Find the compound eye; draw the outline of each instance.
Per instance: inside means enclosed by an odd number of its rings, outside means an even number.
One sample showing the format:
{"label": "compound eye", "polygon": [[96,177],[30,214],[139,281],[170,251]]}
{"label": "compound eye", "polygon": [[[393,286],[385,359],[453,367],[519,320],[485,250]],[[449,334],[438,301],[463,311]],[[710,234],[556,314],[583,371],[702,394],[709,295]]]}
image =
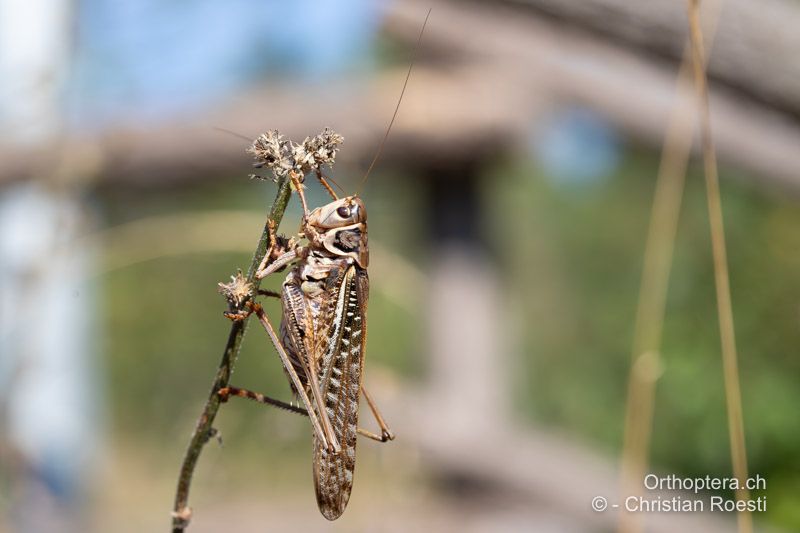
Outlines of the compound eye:
{"label": "compound eye", "polygon": [[342,206],[337,209],[337,213],[340,217],[345,218],[349,218],[351,213],[350,208],[349,206]]}

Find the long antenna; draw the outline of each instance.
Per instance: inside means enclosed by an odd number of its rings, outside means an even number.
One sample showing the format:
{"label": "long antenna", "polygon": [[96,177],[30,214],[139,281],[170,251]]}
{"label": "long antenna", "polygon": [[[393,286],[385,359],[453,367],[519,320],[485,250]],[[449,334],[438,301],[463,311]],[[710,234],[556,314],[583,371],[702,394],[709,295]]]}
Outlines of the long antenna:
{"label": "long antenna", "polygon": [[222,127],[214,126],[212,128],[218,131],[226,133],[234,136],[249,141],[247,142],[252,142],[252,138],[246,136],[239,133]]}
{"label": "long antenna", "polygon": [[397,115],[409,80],[425,28],[432,10],[432,8],[429,8],[421,29],[412,55],[412,59],[407,72],[400,96],[388,127],[376,153],[363,178],[359,186],[358,191],[361,189],[367,180],[371,171],[379,158]]}

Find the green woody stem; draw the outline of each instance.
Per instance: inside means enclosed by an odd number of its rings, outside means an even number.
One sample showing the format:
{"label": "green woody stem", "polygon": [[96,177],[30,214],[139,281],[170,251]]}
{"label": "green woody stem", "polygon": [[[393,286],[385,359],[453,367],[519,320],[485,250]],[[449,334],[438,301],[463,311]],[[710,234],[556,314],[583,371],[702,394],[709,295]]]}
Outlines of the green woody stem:
{"label": "green woody stem", "polygon": [[[191,513],[187,505],[192,477],[204,444],[213,436],[212,427],[221,403],[216,391],[228,386],[238,357],[247,322],[246,319],[232,322],[227,342],[207,400],[194,430],[181,467],[172,516],[172,533],[182,533],[188,525]],[[278,192],[270,210],[268,219],[260,238],[247,274],[247,280],[257,291],[260,280],[255,278],[255,274],[265,255],[269,244],[269,221],[273,221],[277,229],[281,221],[291,196],[291,183],[287,175],[278,179]]]}

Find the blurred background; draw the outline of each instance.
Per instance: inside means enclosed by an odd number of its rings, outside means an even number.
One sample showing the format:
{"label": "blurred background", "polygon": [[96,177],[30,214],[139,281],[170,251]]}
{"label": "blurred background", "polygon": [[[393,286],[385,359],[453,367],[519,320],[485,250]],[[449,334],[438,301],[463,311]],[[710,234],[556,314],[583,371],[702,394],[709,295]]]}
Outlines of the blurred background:
{"label": "blurred background", "polygon": [[[216,284],[248,265],[276,191],[273,183],[249,180],[248,139],[275,128],[297,142],[330,126],[346,138],[332,175],[348,194],[357,188],[390,120],[426,11],[433,8],[394,129],[362,194],[369,212],[372,278],[366,382],[399,438],[391,444],[360,442],[355,485],[348,510],[336,523],[327,523],[316,510],[311,474],[311,438],[307,420],[244,401],[224,405],[215,424],[221,439],[208,442],[195,473],[190,500],[194,515],[189,531],[515,531],[615,531],[619,511],[593,512],[589,502],[598,494],[619,501],[621,464],[629,398],[629,371],[648,226],[667,127],[688,151],[695,133],[691,92],[677,81],[688,35],[683,2],[603,0],[228,1],[0,0],[0,532],[165,531],[169,523],[180,462],[215,373],[230,328]],[[749,468],[766,479],[767,510],[753,516],[759,531],[800,531],[800,359],[800,32],[800,4],[792,0],[708,2],[704,19],[710,51],[711,116],[720,164]],[[647,471],[683,476],[732,475],[703,171],[694,156],[687,167],[657,366],[648,374],[655,391]],[[289,401],[287,380],[263,330],[248,331],[232,383]],[[662,513],[643,517],[648,531],[734,531],[734,515]],[[292,235],[299,228],[300,208],[293,200],[280,231]],[[310,203],[326,203],[324,192],[310,184]],[[680,148],[665,160],[680,168]],[[266,311],[277,320],[279,308],[269,301]],[[263,284],[278,290],[280,273]],[[374,427],[362,407],[362,423]]]}

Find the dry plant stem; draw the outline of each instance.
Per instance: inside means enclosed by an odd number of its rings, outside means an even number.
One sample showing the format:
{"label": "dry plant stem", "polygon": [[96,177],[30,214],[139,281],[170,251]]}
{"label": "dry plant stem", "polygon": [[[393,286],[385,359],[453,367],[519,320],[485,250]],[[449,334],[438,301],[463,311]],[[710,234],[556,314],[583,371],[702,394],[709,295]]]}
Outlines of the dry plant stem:
{"label": "dry plant stem", "polygon": [[[182,533],[188,525],[191,513],[187,505],[192,477],[204,445],[212,435],[212,427],[221,402],[216,391],[228,386],[239,353],[247,322],[247,319],[232,322],[227,342],[206,403],[196,426],[185,455],[180,472],[173,511],[172,533]],[[257,290],[260,280],[256,278],[256,271],[266,255],[270,240],[269,221],[273,221],[276,228],[280,223],[291,196],[291,184],[287,175],[278,179],[278,191],[269,213],[268,220],[257,246],[247,274],[247,281],[253,285],[253,291]]]}
{"label": "dry plant stem", "polygon": [[[627,497],[641,492],[641,484],[648,462],[656,382],[661,373],[660,349],[667,292],[677,226],[685,180],[685,173],[691,141],[691,123],[687,123],[688,115],[675,109],[664,144],[656,186],[646,246],[636,319],[626,412],[621,495]],[[642,530],[642,520],[639,514],[621,512],[618,530],[622,533],[634,533]],[[678,77],[681,81],[690,74],[689,63],[685,62]]]}
{"label": "dry plant stem", "polygon": [[[672,111],[664,141],[654,196],[645,250],[632,350],[632,362],[629,377],[622,465],[621,498],[642,493],[642,482],[648,465],[656,385],[662,369],[660,352],[667,293],[676,233],[685,181],[685,175],[692,142],[694,108],[685,102],[692,89],[692,63],[691,46],[687,44],[676,85],[676,103]],[[643,531],[642,514],[621,512],[619,516],[618,532],[633,533]],[[714,35],[721,2],[717,0],[712,6],[711,23],[707,25],[707,33]]]}
{"label": "dry plant stem", "polygon": [[[739,481],[740,489],[735,492],[737,500],[749,500],[749,492],[745,487],[745,481],[748,475],[743,419],[734,326],[729,281],[723,220],[716,158],[711,131],[707,81],[703,67],[703,34],[700,26],[699,0],[688,0],[688,10],[696,92],[700,106],[701,132],[702,146],[710,225],[722,354],[731,451],[734,474]],[[749,511],[741,511],[737,514],[739,533],[748,533],[752,531],[752,517]]]}

